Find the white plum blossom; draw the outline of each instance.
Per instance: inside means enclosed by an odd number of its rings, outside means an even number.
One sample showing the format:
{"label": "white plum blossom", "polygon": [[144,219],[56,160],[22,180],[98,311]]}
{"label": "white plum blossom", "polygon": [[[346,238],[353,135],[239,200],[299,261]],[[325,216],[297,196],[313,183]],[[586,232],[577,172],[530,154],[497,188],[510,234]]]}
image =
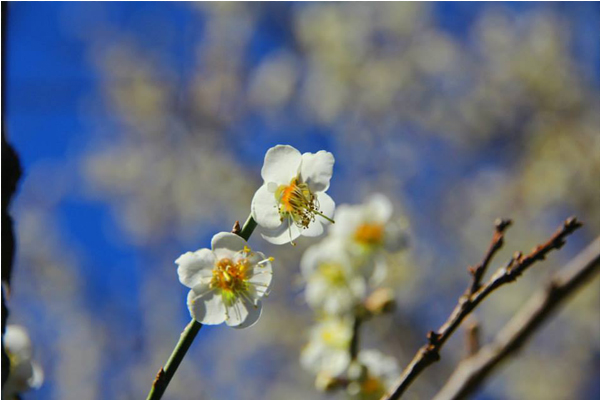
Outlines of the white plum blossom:
{"label": "white plum blossom", "polygon": [[353,264],[353,260],[345,249],[343,241],[329,237],[323,241],[308,248],[301,259],[301,271],[307,283],[305,293],[307,303],[312,307],[330,314],[339,314],[352,311],[355,306],[365,298],[367,290],[366,279],[357,271],[358,265]]}
{"label": "white plum blossom", "polygon": [[188,252],[179,257],[176,261],[178,274],[180,282],[191,289],[188,295],[187,303],[191,316],[200,323],[208,325],[216,325],[224,322],[228,325],[237,328],[245,328],[251,326],[259,319],[262,309],[261,298],[267,294],[272,278],[271,258],[266,258],[261,252],[253,252],[248,246],[246,241],[238,235],[227,232],[222,232],[213,236],[211,244],[212,250],[204,248],[194,252]]}
{"label": "white plum blossom", "polygon": [[300,361],[304,368],[315,373],[325,373],[331,376],[336,376],[341,374],[346,370],[350,363],[350,357],[349,348],[352,340],[353,322],[353,318],[328,318],[312,328],[309,342],[302,351]]}
{"label": "white plum blossom", "polygon": [[[379,400],[392,385],[394,381],[400,375],[400,371],[397,361],[393,358],[375,350],[364,350],[359,352],[357,359],[357,366],[360,366],[360,370],[356,369],[355,371],[361,371],[353,376],[348,376],[354,381],[347,388],[348,392],[353,399],[362,400]],[[349,375],[353,374],[353,368],[349,368]]]}
{"label": "white plum blossom", "polygon": [[14,399],[20,393],[33,389],[37,389],[42,385],[44,378],[42,369],[33,359],[33,351],[31,341],[25,328],[17,325],[7,325],[4,337],[4,345],[6,353],[10,361],[10,372],[7,380],[2,389],[2,400]]}
{"label": "white plum blossom", "polygon": [[253,198],[251,208],[252,217],[261,228],[261,234],[264,239],[274,244],[280,244],[291,243],[301,235],[312,237],[321,235],[324,229],[323,225],[332,222],[335,204],[331,197],[325,193],[329,187],[335,160],[331,153],[323,151],[302,154],[293,147],[286,145],[277,145],[267,151],[261,173],[264,183],[257,191]]}
{"label": "white plum blossom", "polygon": [[337,223],[330,228],[330,235],[344,241],[348,250],[357,264],[363,265],[362,269],[370,284],[377,285],[383,282],[387,274],[387,267],[383,251],[398,251],[406,245],[406,223],[400,220],[392,222],[393,207],[391,201],[385,196],[381,194],[373,194],[365,203],[357,205],[341,205],[337,208],[335,216]]}
{"label": "white plum blossom", "polygon": [[393,207],[391,201],[385,196],[381,194],[374,194],[368,199],[366,203],[358,205],[343,205],[339,206],[336,212],[336,223],[330,230],[332,235],[340,237],[349,242],[352,247],[366,253],[381,249],[392,251],[399,250],[405,243],[405,237],[401,228],[392,222]]}

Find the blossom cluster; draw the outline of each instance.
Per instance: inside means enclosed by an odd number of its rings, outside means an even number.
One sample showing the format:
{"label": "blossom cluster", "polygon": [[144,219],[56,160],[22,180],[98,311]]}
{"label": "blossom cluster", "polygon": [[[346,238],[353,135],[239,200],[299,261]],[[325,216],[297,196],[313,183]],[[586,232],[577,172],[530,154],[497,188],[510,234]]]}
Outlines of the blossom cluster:
{"label": "blossom cluster", "polygon": [[[180,282],[189,288],[187,303],[192,318],[203,324],[214,325],[225,323],[233,328],[246,328],[257,322],[262,312],[262,298],[268,295],[272,279],[272,257],[267,257],[261,252],[252,250],[240,232],[220,232],[212,238],[211,247],[183,254],[175,261]],[[294,242],[299,236],[317,236],[323,233],[325,224],[331,223],[336,203],[326,194],[333,171],[334,157],[330,152],[322,151],[302,154],[292,146],[278,145],[267,151],[261,173],[264,183],[256,192],[252,201],[250,225],[257,224],[262,237],[270,243],[281,245]],[[250,235],[251,231],[246,233],[246,238]]]}
{"label": "blossom cluster", "polygon": [[316,385],[321,391],[344,387],[350,397],[360,399],[379,399],[394,378],[399,375],[396,360],[375,350],[360,350],[357,343],[358,331],[363,321],[390,308],[393,298],[390,290],[382,287],[387,274],[386,254],[404,249],[406,241],[404,226],[392,219],[393,207],[388,198],[380,194],[374,194],[362,205],[340,205],[335,214],[335,221],[322,241],[308,248],[301,259],[301,271],[306,282],[305,297],[307,302],[316,313],[318,322],[311,330],[309,342],[302,351],[301,360],[303,367],[317,375]]}

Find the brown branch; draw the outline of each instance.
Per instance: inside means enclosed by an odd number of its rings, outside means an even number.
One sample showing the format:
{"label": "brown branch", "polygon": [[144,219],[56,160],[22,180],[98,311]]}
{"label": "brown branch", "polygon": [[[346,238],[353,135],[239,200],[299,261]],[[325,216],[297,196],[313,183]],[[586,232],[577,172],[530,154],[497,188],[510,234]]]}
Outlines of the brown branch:
{"label": "brown branch", "polygon": [[478,352],[480,348],[480,331],[481,329],[478,321],[474,320],[467,326],[465,333],[465,356],[466,358],[470,357]]}
{"label": "brown branch", "polygon": [[[547,254],[554,250],[559,249],[564,245],[566,237],[583,225],[575,218],[569,218],[563,224],[545,244],[535,247],[530,254],[524,256],[520,253],[516,253],[505,267],[499,269],[490,279],[487,283],[471,294],[472,283],[460,300],[445,323],[437,331],[430,331],[427,336],[429,342],[419,349],[409,364],[403,371],[390,393],[383,396],[381,400],[396,400],[401,396],[420,373],[430,365],[439,360],[439,353],[444,344],[461,323],[481,301],[500,286],[513,281],[537,261],[544,260]],[[491,257],[495,252],[492,238],[492,243],[481,265],[487,265]],[[497,226],[494,237],[496,237],[498,230]],[[477,274],[473,273],[474,280]]]}
{"label": "brown branch", "polygon": [[488,266],[496,252],[503,246],[504,240],[504,232],[513,222],[509,219],[497,219],[495,222],[495,231],[491,242],[487,252],[482,262],[475,267],[470,267],[468,271],[472,274],[473,278],[470,290],[471,295],[477,292],[480,286],[481,280]]}
{"label": "brown branch", "polygon": [[482,385],[485,380],[499,363],[521,348],[526,341],[533,335],[567,297],[579,289],[586,283],[590,282],[594,275],[600,272],[600,236],[562,270],[553,276],[549,284],[543,289],[536,293],[522,309],[505,327],[497,336],[495,341],[481,349],[475,356],[461,362],[449,380],[436,396],[435,400],[463,399]]}

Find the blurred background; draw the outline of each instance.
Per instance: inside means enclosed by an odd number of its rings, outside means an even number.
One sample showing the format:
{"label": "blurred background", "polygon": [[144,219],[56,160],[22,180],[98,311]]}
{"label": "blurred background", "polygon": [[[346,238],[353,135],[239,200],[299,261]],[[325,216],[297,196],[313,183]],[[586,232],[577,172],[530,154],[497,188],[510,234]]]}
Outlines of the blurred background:
{"label": "blurred background", "polygon": [[[375,319],[365,327],[363,347],[382,350],[406,365],[429,331],[442,324],[469,282],[466,266],[478,263],[488,245],[495,217],[511,217],[515,222],[494,265],[502,265],[515,250],[527,251],[547,238],[567,216],[576,215],[587,224],[561,249],[513,284],[497,292],[475,312],[486,344],[543,281],[600,233],[600,8],[597,3],[439,4],[224,3],[10,3],[5,52],[6,127],[9,139],[18,153],[25,172],[11,210],[16,220],[18,252],[9,304],[12,322],[28,328],[47,379],[43,387],[23,399],[139,399],[145,396],[156,373],[168,357],[190,316],[185,305],[186,288],[178,282],[174,261],[182,252],[208,246],[213,234],[246,219],[267,148],[288,143],[303,152],[325,149],[335,154],[336,162],[330,193],[338,204],[360,202],[373,192],[382,192],[394,200],[396,214],[407,216],[411,226],[411,254],[390,255],[389,285],[396,290],[399,306],[393,315]],[[317,240],[300,239],[297,246],[273,247],[256,235],[249,243],[276,258],[273,289],[258,325],[242,332],[220,326],[203,328],[166,393],[169,399],[301,399],[326,397],[314,389],[314,377],[300,368],[298,357],[314,318],[304,300],[298,266],[303,250]],[[597,279],[574,298],[513,361],[504,365],[476,399],[583,399],[600,397],[600,287]],[[463,331],[458,331],[444,349],[441,361],[423,374],[405,398],[428,399],[440,388],[465,352]]]}

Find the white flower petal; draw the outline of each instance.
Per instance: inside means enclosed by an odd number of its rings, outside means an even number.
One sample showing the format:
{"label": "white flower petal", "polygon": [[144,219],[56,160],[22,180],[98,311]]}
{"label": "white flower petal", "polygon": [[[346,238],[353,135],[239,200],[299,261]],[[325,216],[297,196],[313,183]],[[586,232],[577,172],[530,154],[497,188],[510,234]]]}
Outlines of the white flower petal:
{"label": "white flower petal", "polygon": [[353,278],[349,284],[349,287],[354,298],[357,299],[362,299],[366,296],[367,290],[367,284],[364,278],[362,277],[357,277],[359,276]]}
{"label": "white flower petal", "polygon": [[227,302],[226,306],[227,312],[227,317],[225,321],[228,326],[235,326],[239,325],[244,322],[249,313],[248,309],[254,306],[253,304],[246,301],[240,296],[235,298],[231,302]]}
{"label": "white flower petal", "polygon": [[33,361],[31,362],[32,370],[32,375],[28,382],[29,387],[32,389],[39,389],[43,383],[44,381],[44,375],[43,370],[37,362]]}
{"label": "white flower petal", "polygon": [[320,361],[322,356],[323,350],[323,346],[312,342],[305,347],[303,349],[300,356],[300,362],[303,368],[315,372],[319,372],[320,366]]}
{"label": "white flower petal", "polygon": [[277,202],[274,193],[269,191],[268,185],[266,184],[260,187],[256,192],[252,200],[251,209],[252,216],[258,225],[268,229],[274,229],[280,226],[282,224]]}
{"label": "white flower petal", "polygon": [[386,355],[376,350],[361,350],[358,355],[358,360],[367,367],[370,373],[376,377],[382,378],[385,382],[388,387],[392,382],[400,373],[399,366],[395,358]]}
{"label": "white flower petal", "polygon": [[177,271],[180,282],[187,287],[191,288],[203,282],[212,276],[212,270],[216,261],[215,255],[208,249],[201,249],[193,253],[188,252],[179,257],[175,262],[178,266]]}
{"label": "white flower petal", "polygon": [[373,262],[371,263],[372,267],[369,281],[372,286],[378,286],[384,282],[387,275],[388,269],[387,264],[384,257],[379,256],[374,258]]}
{"label": "white flower petal", "polygon": [[300,268],[302,273],[307,280],[313,273],[316,270],[320,260],[322,252],[320,243],[311,246],[305,251],[301,259],[300,264]]}
{"label": "white flower petal", "polygon": [[[333,199],[327,194],[322,192],[316,194],[317,201],[319,202],[319,211],[329,218],[333,220],[335,209],[335,203]],[[321,217],[321,220],[328,223],[329,222]]]}
{"label": "white flower petal", "polygon": [[192,318],[201,323],[207,325],[215,325],[223,323],[226,317],[226,309],[221,295],[217,289],[203,295],[197,295],[193,289],[188,293],[187,304]]}
{"label": "white flower petal", "polygon": [[337,351],[332,353],[326,358],[327,362],[323,365],[323,369],[333,376],[339,375],[343,373],[349,365],[351,360],[350,358],[349,351]]}
{"label": "white flower petal", "polygon": [[247,308],[248,314],[245,320],[239,325],[233,327],[237,329],[242,329],[250,327],[254,325],[259,319],[262,313],[262,304],[259,300],[255,305],[251,305]]}
{"label": "white flower petal", "polygon": [[262,309],[262,305],[259,301],[255,301],[247,296],[240,296],[233,300],[232,305],[226,305],[228,314],[228,318],[226,320],[227,325],[238,328],[245,328],[254,325],[260,317]]}
{"label": "white flower petal", "polygon": [[238,235],[230,232],[221,232],[213,236],[211,244],[213,250],[218,249],[227,249],[235,252],[243,250],[246,245],[247,247],[247,242],[242,238]]}
{"label": "white flower petal", "polygon": [[273,244],[280,245],[286,244],[291,242],[298,238],[301,234],[300,228],[290,222],[289,227],[287,221],[284,221],[280,227],[276,229],[272,230],[263,229],[261,232],[261,236],[267,241]]}
{"label": "white flower petal", "polygon": [[269,149],[266,154],[261,172],[261,176],[266,183],[273,182],[281,184],[289,185],[291,179],[297,176],[299,171],[302,160],[302,156],[300,152],[291,146],[287,145],[278,145]]}
{"label": "white flower petal", "polygon": [[17,356],[21,359],[30,359],[32,356],[32,344],[26,329],[19,325],[7,325],[5,331],[4,337],[3,339],[5,348],[13,354]]}
{"label": "white flower petal", "polygon": [[266,262],[259,265],[255,265],[252,272],[252,276],[248,280],[255,292],[257,297],[263,297],[267,293],[272,280],[272,267],[270,262]]}
{"label": "white flower petal", "polygon": [[393,211],[393,206],[390,200],[383,194],[378,193],[371,196],[367,204],[367,213],[366,217],[370,220],[374,222],[383,223],[387,222],[391,218]]}
{"label": "white flower petal", "polygon": [[305,295],[306,301],[311,307],[316,308],[320,308],[324,300],[327,296],[330,286],[325,280],[321,279],[312,279],[307,285],[305,291]]}
{"label": "white flower petal", "polygon": [[330,234],[342,237],[347,237],[352,236],[362,221],[362,214],[359,210],[360,207],[343,204],[335,209],[335,223],[330,228]]}
{"label": "white flower petal", "polygon": [[313,193],[326,191],[329,187],[330,182],[333,172],[333,167],[335,160],[333,155],[329,152],[322,150],[315,154],[311,153],[304,153],[302,156],[302,161],[300,171],[301,178],[303,182],[307,183],[310,189]]}
{"label": "white flower petal", "polygon": [[323,234],[324,230],[324,224],[328,224],[329,222],[325,220],[321,217],[317,215],[315,221],[312,221],[308,227],[301,230],[301,235],[308,237],[317,237]]}
{"label": "white flower petal", "polygon": [[349,350],[343,349],[333,349],[323,345],[323,344],[310,342],[310,344],[303,349],[300,360],[303,367],[316,373],[322,372],[326,372],[333,376],[341,374],[348,367],[350,360]]}
{"label": "white flower petal", "polygon": [[356,300],[351,291],[347,289],[337,288],[337,290],[331,291],[328,296],[324,300],[322,306],[324,312],[331,315],[335,315],[344,313],[350,310],[354,304]]}

